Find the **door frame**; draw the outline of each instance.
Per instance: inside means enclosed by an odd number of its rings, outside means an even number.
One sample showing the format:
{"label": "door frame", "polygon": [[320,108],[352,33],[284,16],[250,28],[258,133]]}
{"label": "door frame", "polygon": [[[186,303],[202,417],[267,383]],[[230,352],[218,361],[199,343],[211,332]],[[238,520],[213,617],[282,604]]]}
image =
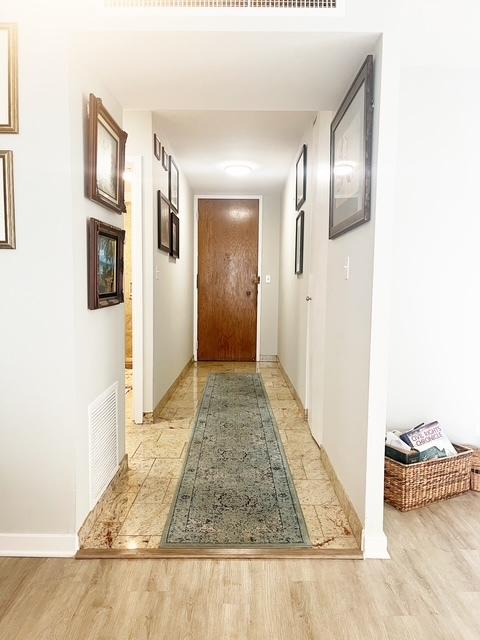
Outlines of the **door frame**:
{"label": "door frame", "polygon": [[194,310],[193,317],[193,345],[194,361],[198,362],[198,291],[197,286],[198,264],[198,201],[202,199],[218,199],[233,200],[237,199],[252,200],[258,200],[259,206],[258,231],[258,249],[257,276],[260,277],[260,283],[258,287],[257,304],[256,354],[256,361],[258,362],[260,358],[261,319],[262,297],[262,270],[263,222],[263,195],[211,194],[205,195],[194,195],[194,253],[193,276],[193,287],[194,297],[193,306]]}
{"label": "door frame", "polygon": [[144,322],[143,299],[143,219],[144,215],[143,206],[143,164],[141,156],[126,156],[126,164],[131,170],[131,253],[132,275],[132,348],[133,388],[133,416],[135,424],[143,424],[144,394],[144,360],[143,331]]}

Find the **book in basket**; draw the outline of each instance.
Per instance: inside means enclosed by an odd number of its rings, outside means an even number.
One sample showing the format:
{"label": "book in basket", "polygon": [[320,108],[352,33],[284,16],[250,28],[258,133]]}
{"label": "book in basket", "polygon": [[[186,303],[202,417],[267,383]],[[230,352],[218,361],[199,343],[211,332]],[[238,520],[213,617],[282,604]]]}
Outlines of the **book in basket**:
{"label": "book in basket", "polygon": [[420,460],[423,461],[435,458],[448,457],[458,455],[456,450],[444,432],[440,424],[436,421],[428,424],[422,424],[408,431],[401,434],[400,438],[411,447],[420,453]]}

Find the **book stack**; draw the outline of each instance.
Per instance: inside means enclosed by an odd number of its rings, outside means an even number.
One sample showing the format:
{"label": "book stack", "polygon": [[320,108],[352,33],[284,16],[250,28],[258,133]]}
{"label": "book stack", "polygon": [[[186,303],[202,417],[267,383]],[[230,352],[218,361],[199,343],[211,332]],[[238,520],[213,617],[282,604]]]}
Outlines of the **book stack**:
{"label": "book stack", "polygon": [[444,432],[440,424],[436,421],[427,424],[423,423],[418,425],[412,429],[403,432],[397,431],[391,431],[387,432],[386,439],[385,452],[386,456],[405,464],[411,464],[439,458],[453,457],[457,455],[457,451],[449,439]]}

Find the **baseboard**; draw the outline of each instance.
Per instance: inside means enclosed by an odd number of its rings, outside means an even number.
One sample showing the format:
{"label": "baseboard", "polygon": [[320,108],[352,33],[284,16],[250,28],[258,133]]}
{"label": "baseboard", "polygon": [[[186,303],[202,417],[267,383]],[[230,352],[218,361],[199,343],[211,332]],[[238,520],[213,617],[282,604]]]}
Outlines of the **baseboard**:
{"label": "baseboard", "polygon": [[0,556],[5,557],[73,557],[78,549],[77,537],[76,534],[0,534]]}
{"label": "baseboard", "polygon": [[[89,513],[78,531],[78,538],[79,546],[82,547],[99,515],[101,499],[100,497],[93,509]],[[103,493],[105,493],[110,489],[114,489],[116,485],[128,468],[128,454],[125,454],[121,461],[115,474]]]}
{"label": "baseboard", "polygon": [[278,356],[276,355],[260,355],[258,362],[278,362]]}
{"label": "baseboard", "polygon": [[290,391],[294,397],[295,400],[300,410],[304,416],[305,420],[308,420],[308,409],[305,409],[301,400],[297,392],[295,387],[291,381],[282,364],[279,358],[278,359],[279,367]]}
{"label": "baseboard", "polygon": [[193,356],[184,367],[179,375],[172,384],[166,392],[155,408],[152,414],[152,422],[156,422],[159,418],[161,412],[173,395],[177,388],[192,366],[194,361]]}
{"label": "baseboard", "polygon": [[363,551],[365,559],[390,559],[390,557],[387,546],[387,537],[383,531],[379,534],[371,535],[363,531],[362,546]]}
{"label": "baseboard", "polygon": [[322,445],[320,448],[320,454],[322,462],[328,475],[341,506],[346,516],[356,540],[362,550],[364,549],[363,544],[363,525],[350,499],[338,477],[325,449]]}

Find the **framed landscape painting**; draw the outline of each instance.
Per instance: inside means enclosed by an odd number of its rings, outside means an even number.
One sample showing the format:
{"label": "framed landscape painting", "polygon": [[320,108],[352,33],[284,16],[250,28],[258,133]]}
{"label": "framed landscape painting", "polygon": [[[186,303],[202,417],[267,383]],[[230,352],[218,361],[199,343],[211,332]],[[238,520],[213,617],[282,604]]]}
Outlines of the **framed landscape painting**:
{"label": "framed landscape painting", "polygon": [[179,250],[180,239],[179,237],[180,233],[179,229],[180,223],[179,218],[172,210],[171,215],[171,241],[170,239],[171,248],[170,255],[175,258],[180,258],[180,248]]}
{"label": "framed landscape painting", "polygon": [[92,310],[123,303],[124,299],[123,286],[123,264],[125,231],[92,218],[88,220],[88,308]]}
{"label": "framed landscape painting", "polygon": [[296,219],[296,228],[295,251],[295,274],[300,276],[303,272],[304,244],[304,211],[300,211]]}
{"label": "framed landscape painting", "polygon": [[304,203],[306,199],[307,175],[307,146],[303,145],[296,164],[296,210],[298,211]]}
{"label": "framed landscape painting", "polygon": [[179,201],[179,173],[178,168],[172,156],[170,154],[169,161],[169,197],[170,203],[173,209],[178,213]]}
{"label": "framed landscape painting", "polygon": [[334,238],[370,220],[371,196],[372,149],[373,123],[373,56],[369,55],[366,60],[343,101],[331,125],[330,156],[330,195],[329,238]]}
{"label": "framed landscape painting", "polygon": [[18,61],[17,38],[17,26],[12,23],[0,23],[0,133],[18,133]]}
{"label": "framed landscape painting", "polygon": [[170,214],[170,204],[168,199],[159,191],[157,191],[157,221],[158,249],[165,251],[170,254],[171,244],[171,231],[170,227],[171,223]]}
{"label": "framed landscape painting", "polygon": [[15,249],[15,223],[14,200],[13,163],[13,152],[1,150],[0,153],[0,249]]}
{"label": "framed landscape painting", "polygon": [[90,93],[88,111],[88,152],[86,172],[86,178],[87,196],[92,200],[120,214],[126,210],[124,199],[125,147],[127,136],[104,107],[101,100]]}

